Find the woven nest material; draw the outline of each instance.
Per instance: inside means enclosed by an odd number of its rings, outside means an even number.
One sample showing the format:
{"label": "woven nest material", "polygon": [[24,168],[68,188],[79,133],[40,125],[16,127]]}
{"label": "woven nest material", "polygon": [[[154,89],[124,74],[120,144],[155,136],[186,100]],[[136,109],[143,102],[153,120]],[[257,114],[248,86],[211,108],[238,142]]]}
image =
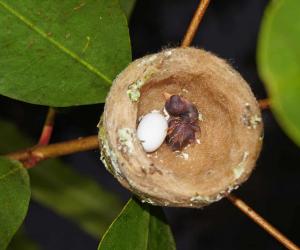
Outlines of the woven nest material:
{"label": "woven nest material", "polygon": [[[225,61],[206,51],[194,48],[176,48],[165,50],[159,53],[143,57],[131,63],[115,80],[107,98],[104,113],[99,125],[99,137],[102,159],[108,169],[118,180],[122,185],[130,190],[144,201],[156,205],[190,207],[201,207],[220,199],[247,180],[253,169],[261,149],[263,128],[260,110],[256,100],[245,80]],[[165,142],[156,152],[148,154],[144,151],[141,144],[136,135],[136,129],[140,117],[154,110],[162,110],[165,103],[163,92],[179,95],[195,104],[199,111],[199,125],[202,131],[196,134],[196,143],[191,144],[179,152],[173,152]]]}

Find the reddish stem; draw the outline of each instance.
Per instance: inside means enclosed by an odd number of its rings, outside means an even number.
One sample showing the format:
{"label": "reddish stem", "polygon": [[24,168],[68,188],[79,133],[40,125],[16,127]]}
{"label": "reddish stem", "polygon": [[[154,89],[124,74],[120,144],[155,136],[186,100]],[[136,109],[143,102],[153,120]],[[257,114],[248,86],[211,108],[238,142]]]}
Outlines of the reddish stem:
{"label": "reddish stem", "polygon": [[38,145],[48,145],[50,141],[52,135],[54,124],[56,112],[54,108],[50,107],[48,111],[48,112],[44,125],[41,135],[39,140]]}
{"label": "reddish stem", "polygon": [[37,145],[31,149],[27,151],[28,153],[28,159],[24,160],[23,163],[26,168],[31,168],[37,164],[42,158],[38,155],[36,155],[32,153],[34,149],[35,148],[39,146],[44,146],[49,144],[52,134],[53,130],[56,112],[54,108],[50,107],[49,107],[47,115],[39,141]]}

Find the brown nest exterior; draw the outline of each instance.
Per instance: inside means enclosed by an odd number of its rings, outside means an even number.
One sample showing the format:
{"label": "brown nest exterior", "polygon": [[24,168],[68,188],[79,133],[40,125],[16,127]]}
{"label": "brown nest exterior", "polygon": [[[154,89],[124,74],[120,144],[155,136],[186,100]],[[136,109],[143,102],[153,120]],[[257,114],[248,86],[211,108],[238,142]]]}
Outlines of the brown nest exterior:
{"label": "brown nest exterior", "polygon": [[[256,100],[245,80],[225,61],[206,51],[194,48],[174,48],[141,58],[131,63],[115,80],[108,95],[103,116],[99,124],[99,137],[102,159],[109,170],[123,186],[129,189],[144,201],[152,204],[168,206],[193,207],[201,207],[215,201],[219,200],[246,180],[253,170],[261,148],[263,127],[259,108]],[[165,104],[164,92],[174,95],[180,95],[194,104],[199,111],[199,125],[202,132],[196,133],[196,142],[189,145],[180,152],[174,152],[165,142],[155,153],[147,154],[144,150],[136,135],[136,129],[140,117],[154,110],[162,110]]]}

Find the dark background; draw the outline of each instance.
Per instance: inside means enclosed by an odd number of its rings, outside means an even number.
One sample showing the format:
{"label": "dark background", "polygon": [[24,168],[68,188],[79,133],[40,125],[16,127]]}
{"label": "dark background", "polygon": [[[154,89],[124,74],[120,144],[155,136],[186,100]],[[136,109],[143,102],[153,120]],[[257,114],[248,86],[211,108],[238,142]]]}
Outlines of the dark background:
{"label": "dark background", "polygon": [[[253,208],[295,242],[300,244],[300,186],[299,182],[300,174],[300,158],[299,149],[284,133],[279,127],[270,111],[264,111],[265,135],[264,146],[256,169],[250,179],[238,190],[234,193],[250,204]],[[254,93],[258,99],[267,97],[257,73],[255,58],[258,32],[264,9],[269,1],[265,0],[212,0],[193,45],[209,50],[226,59],[239,71],[249,83]],[[207,249],[211,250],[224,249],[284,249],[279,243],[251,221],[228,201],[224,199],[203,209],[185,209],[169,208],[165,210],[173,231],[179,250],[186,250]],[[199,0],[138,0],[130,22],[130,30],[132,42],[133,59],[163,49],[161,48],[178,46],[181,41]],[[81,231],[76,225],[32,201],[25,223],[26,233],[46,250],[68,250],[97,249],[98,241]],[[96,126],[104,105],[90,105],[61,111],[57,118],[53,142],[64,140],[97,133]],[[15,121],[21,131],[28,134],[37,139],[43,124],[47,108],[18,102],[4,97],[0,97],[0,117]],[[63,158],[82,173],[90,175],[109,190],[116,192],[125,202],[131,195],[117,183],[104,169],[99,160],[99,152],[93,151],[65,157]]]}

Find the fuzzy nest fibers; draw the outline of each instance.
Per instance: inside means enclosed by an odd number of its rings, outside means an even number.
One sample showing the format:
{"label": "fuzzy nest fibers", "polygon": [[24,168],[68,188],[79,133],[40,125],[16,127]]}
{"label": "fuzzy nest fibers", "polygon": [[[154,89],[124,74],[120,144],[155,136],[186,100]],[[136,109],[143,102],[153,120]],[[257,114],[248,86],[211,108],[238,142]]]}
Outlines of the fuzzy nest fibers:
{"label": "fuzzy nest fibers", "polygon": [[[225,61],[210,53],[200,49],[192,48],[176,48],[165,50],[159,53],[143,57],[131,63],[114,81],[107,98],[103,115],[99,124],[99,139],[102,159],[106,167],[122,185],[138,196],[142,201],[156,205],[186,207],[200,207],[219,200],[247,180],[253,169],[261,149],[263,128],[260,110],[257,102],[246,81]],[[196,124],[200,129],[195,135],[195,140],[181,150],[173,150],[165,141],[155,152],[146,153],[137,135],[137,128],[141,118],[154,110],[168,116],[164,109],[166,100],[163,93],[180,96],[194,104],[199,112],[199,119]]]}

